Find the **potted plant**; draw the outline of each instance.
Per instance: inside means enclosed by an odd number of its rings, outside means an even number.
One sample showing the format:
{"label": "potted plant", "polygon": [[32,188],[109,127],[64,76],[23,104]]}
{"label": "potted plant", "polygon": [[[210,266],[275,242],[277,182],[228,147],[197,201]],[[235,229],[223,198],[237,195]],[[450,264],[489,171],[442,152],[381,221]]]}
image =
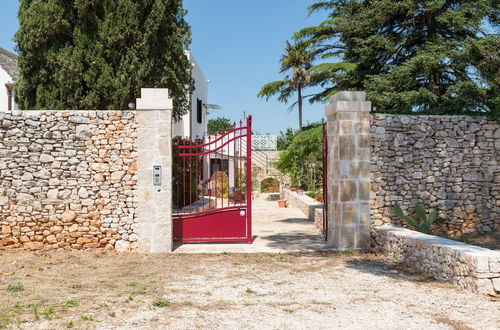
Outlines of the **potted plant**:
{"label": "potted plant", "polygon": [[280,208],[286,208],[287,206],[287,200],[285,199],[281,199],[283,200],[278,200],[278,204]]}
{"label": "potted plant", "polygon": [[242,203],[246,200],[245,199],[243,192],[239,189],[236,189],[234,192],[234,203]]}

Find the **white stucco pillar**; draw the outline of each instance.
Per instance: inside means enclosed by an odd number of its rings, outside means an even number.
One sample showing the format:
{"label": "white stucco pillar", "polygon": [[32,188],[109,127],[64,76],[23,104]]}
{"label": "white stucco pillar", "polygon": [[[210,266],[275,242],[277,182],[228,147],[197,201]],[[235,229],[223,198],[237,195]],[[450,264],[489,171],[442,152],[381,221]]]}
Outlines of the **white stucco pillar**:
{"label": "white stucco pillar", "polygon": [[[168,89],[141,89],[141,98],[137,99],[136,105],[138,120],[138,179],[137,198],[138,206],[137,211],[139,243],[138,251],[144,253],[160,253],[171,252],[173,248],[172,223],[172,115],[173,108],[172,101],[168,95]],[[161,177],[159,185],[154,185],[153,170],[155,166],[161,166]]]}

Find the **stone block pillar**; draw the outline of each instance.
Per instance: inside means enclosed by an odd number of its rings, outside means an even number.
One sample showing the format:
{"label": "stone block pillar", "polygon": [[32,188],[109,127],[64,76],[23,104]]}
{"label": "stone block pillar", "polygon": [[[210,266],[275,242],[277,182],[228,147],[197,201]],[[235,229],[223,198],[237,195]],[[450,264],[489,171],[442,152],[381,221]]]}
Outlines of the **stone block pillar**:
{"label": "stone block pillar", "polygon": [[366,101],[364,92],[339,92],[333,96],[325,110],[327,121],[328,153],[328,198],[329,242],[333,247],[341,250],[366,248],[370,246],[370,209],[369,205],[370,193],[370,118],[371,102]]}
{"label": "stone block pillar", "polygon": [[[172,226],[172,156],[172,100],[168,97],[168,89],[141,89],[141,96],[136,103],[138,122],[138,167],[137,198],[138,205],[137,210],[138,232],[138,251],[144,253],[160,253],[171,252],[173,247]],[[153,178],[153,166],[161,166],[162,177],[160,185],[154,185]]]}

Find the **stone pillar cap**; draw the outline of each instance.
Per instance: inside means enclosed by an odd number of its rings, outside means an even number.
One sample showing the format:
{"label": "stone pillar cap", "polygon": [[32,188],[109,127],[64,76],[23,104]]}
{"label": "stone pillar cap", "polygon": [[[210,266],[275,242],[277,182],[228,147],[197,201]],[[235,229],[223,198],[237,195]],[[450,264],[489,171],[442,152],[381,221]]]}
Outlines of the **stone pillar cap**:
{"label": "stone pillar cap", "polygon": [[330,98],[330,102],[343,101],[366,101],[366,92],[362,91],[342,91],[337,93]]}
{"label": "stone pillar cap", "polygon": [[141,98],[136,98],[136,110],[173,110],[173,105],[172,100],[169,96],[169,92],[168,89],[162,88],[141,88]]}
{"label": "stone pillar cap", "polygon": [[325,116],[330,120],[334,119],[334,113],[345,112],[371,112],[371,102],[366,100],[366,93],[359,91],[360,92],[352,91],[343,91],[333,95],[330,99],[330,103],[325,108]]}

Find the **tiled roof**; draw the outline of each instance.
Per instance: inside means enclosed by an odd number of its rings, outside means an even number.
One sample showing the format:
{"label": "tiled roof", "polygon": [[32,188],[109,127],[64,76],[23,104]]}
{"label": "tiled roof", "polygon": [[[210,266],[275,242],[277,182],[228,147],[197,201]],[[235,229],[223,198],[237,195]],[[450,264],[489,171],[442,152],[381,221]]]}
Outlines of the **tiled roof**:
{"label": "tiled roof", "polygon": [[0,47],[0,67],[6,71],[12,78],[14,81],[17,80],[19,73],[18,74],[17,63],[17,55],[14,54]]}

